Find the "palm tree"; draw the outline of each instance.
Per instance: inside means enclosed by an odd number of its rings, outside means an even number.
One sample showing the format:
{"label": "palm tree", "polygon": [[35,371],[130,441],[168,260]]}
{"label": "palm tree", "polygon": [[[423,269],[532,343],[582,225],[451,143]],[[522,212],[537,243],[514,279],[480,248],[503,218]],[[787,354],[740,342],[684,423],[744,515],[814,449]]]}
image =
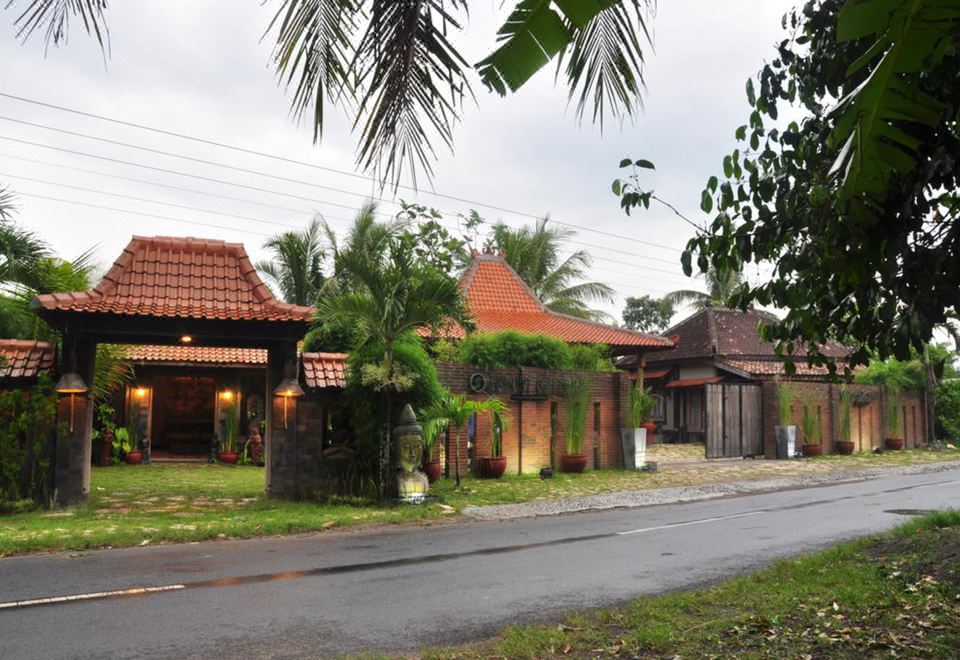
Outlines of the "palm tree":
{"label": "palm tree", "polygon": [[264,248],[272,252],[272,260],[262,260],[255,265],[257,269],[280,294],[283,300],[288,303],[303,306],[313,306],[326,279],[322,270],[326,254],[321,244],[321,220],[316,216],[302,232],[290,231],[272,237],[264,243]]}
{"label": "palm tree", "polygon": [[592,262],[590,255],[585,250],[579,250],[564,259],[560,257],[563,243],[576,234],[571,230],[548,226],[549,217],[545,216],[533,225],[514,229],[501,222],[493,227],[489,245],[505,254],[506,261],[549,309],[556,312],[587,319],[606,321],[610,319],[609,315],[587,306],[590,301],[614,302],[614,290],[607,285],[597,282],[582,282]]}
{"label": "palm tree", "polygon": [[355,286],[360,285],[348,264],[369,258],[375,260],[383,259],[389,247],[405,228],[405,224],[397,220],[383,222],[377,220],[377,204],[369,200],[361,208],[355,217],[353,225],[342,243],[331,226],[324,222],[324,231],[331,248],[332,259],[334,266],[334,275],[324,288],[322,293],[333,293],[352,290]]}
{"label": "palm tree", "polygon": [[[317,322],[351,322],[364,339],[376,341],[384,346],[383,364],[373,376],[375,388],[381,392],[380,425],[380,497],[386,496],[386,472],[389,455],[389,439],[392,395],[399,383],[394,374],[394,345],[399,337],[418,328],[437,325],[448,319],[460,320],[466,318],[466,310],[457,282],[441,271],[426,267],[414,258],[412,244],[407,235],[387,238],[380,254],[351,249],[338,253],[336,268],[351,288],[323,296],[317,301]],[[372,234],[380,229],[367,227]]]}
{"label": "palm tree", "polygon": [[[474,98],[468,78],[475,68],[486,87],[502,96],[518,89],[556,57],[559,75],[564,75],[571,99],[577,98],[577,118],[588,114],[602,126],[605,117],[621,118],[632,115],[640,108],[644,85],[644,46],[652,42],[648,28],[656,0],[605,0],[601,2],[542,0],[517,0],[496,35],[497,49],[471,67],[455,44],[457,34],[465,30],[468,0],[283,0],[267,30],[276,37],[273,59],[278,79],[291,90],[293,112],[299,119],[306,115],[314,128],[314,141],[322,136],[328,103],[337,103],[355,113],[354,126],[359,128],[358,165],[397,184],[404,166],[421,168],[431,176],[437,141],[452,147],[454,125],[459,121],[464,98]],[[108,35],[104,13],[108,0],[28,0],[15,22],[18,37],[26,38],[36,31],[45,32],[48,44],[65,43],[71,17],[104,46]]]}
{"label": "palm tree", "polygon": [[675,306],[689,304],[698,309],[703,309],[712,305],[725,306],[737,287],[744,281],[742,271],[732,270],[719,270],[711,266],[702,276],[707,285],[707,292],[692,290],[677,290],[664,295],[663,300]]}
{"label": "palm tree", "polygon": [[508,408],[503,402],[495,398],[484,400],[471,400],[462,394],[454,395],[447,391],[444,396],[436,401],[430,406],[421,412],[421,419],[423,423],[424,433],[431,433],[433,437],[451,426],[456,429],[455,450],[455,473],[456,487],[460,488],[460,442],[461,432],[470,417],[476,414],[489,412],[503,420],[508,414]]}

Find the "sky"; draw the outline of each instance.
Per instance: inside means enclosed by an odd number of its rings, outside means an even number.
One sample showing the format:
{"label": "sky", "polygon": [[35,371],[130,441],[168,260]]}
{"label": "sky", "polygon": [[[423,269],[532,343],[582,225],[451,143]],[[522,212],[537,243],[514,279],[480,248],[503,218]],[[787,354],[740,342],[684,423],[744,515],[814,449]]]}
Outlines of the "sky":
{"label": "sky", "polygon": [[[782,36],[780,18],[797,0],[661,0],[653,25],[654,48],[647,51],[645,110],[632,121],[606,124],[602,132],[588,121],[578,124],[563,85],[556,85],[551,65],[514,95],[502,98],[486,91],[474,77],[475,103],[468,101],[454,136],[454,152],[440,150],[432,182],[418,179],[419,188],[384,192],[354,166],[356,138],[346,113],[335,109],[319,145],[313,144],[311,126],[299,125],[290,114],[289,93],[278,83],[270,62],[271,38],[263,36],[278,1],[171,0],[161,3],[117,3],[109,8],[110,51],[107,57],[75,22],[67,45],[48,49],[39,34],[25,44],[18,40],[13,23],[24,0],[0,12],[0,180],[18,195],[17,221],[35,230],[62,256],[69,259],[92,247],[104,268],[118,256],[132,235],[200,236],[244,243],[253,260],[267,257],[261,246],[270,234],[304,226],[317,211],[336,229],[344,230],[365,197],[382,197],[381,212],[395,214],[401,199],[438,208],[450,229],[457,230],[457,216],[475,208],[487,221],[519,226],[548,213],[553,221],[579,227],[569,249],[586,249],[594,259],[589,277],[615,287],[617,301],[598,306],[619,319],[624,297],[701,287],[682,275],[678,256],[694,230],[663,206],[625,216],[610,188],[622,157],[645,158],[657,164],[641,181],[694,220],[704,221],[697,208],[703,184],[734,146],[733,131],[747,119],[744,81],[775,56],[774,45]],[[454,41],[471,63],[477,61],[495,47],[495,33],[512,3],[472,2],[469,20]],[[13,96],[226,144],[305,163],[295,164],[191,141],[9,98]],[[92,139],[88,136],[134,145],[139,149]]]}

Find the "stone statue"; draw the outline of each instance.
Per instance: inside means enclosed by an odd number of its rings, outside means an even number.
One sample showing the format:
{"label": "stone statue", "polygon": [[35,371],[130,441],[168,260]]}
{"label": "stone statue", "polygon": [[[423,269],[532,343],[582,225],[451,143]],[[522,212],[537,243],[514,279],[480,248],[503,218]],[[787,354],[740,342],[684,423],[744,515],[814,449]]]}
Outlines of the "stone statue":
{"label": "stone statue", "polygon": [[423,429],[417,422],[415,414],[411,406],[407,403],[402,410],[398,426],[393,429],[393,436],[397,449],[397,461],[399,469],[397,476],[397,490],[399,499],[408,502],[420,502],[424,500],[428,491],[428,477],[420,469],[423,452]]}

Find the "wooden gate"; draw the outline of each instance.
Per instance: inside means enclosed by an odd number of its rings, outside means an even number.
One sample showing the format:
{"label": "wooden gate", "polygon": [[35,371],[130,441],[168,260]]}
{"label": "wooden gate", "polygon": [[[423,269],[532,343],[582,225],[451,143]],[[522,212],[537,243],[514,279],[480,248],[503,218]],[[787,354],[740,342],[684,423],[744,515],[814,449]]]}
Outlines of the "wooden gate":
{"label": "wooden gate", "polygon": [[721,383],[706,385],[706,458],[738,457],[763,454],[762,429],[761,385],[752,384]]}

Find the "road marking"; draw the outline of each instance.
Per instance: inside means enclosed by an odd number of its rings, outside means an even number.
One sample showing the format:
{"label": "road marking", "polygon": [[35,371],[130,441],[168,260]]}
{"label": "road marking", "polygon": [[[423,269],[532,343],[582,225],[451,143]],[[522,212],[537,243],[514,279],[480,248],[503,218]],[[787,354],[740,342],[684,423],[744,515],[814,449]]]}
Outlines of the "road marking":
{"label": "road marking", "polygon": [[637,534],[679,527],[689,526],[740,518],[766,513],[765,509],[756,511],[741,513],[677,523],[673,523],[627,531],[618,532],[616,535],[621,536]]}
{"label": "road marking", "polygon": [[161,592],[181,590],[187,587],[182,584],[167,585],[131,588],[127,589],[44,598],[5,602],[0,603],[0,610],[7,609],[13,609],[81,601],[129,596],[138,596]]}

